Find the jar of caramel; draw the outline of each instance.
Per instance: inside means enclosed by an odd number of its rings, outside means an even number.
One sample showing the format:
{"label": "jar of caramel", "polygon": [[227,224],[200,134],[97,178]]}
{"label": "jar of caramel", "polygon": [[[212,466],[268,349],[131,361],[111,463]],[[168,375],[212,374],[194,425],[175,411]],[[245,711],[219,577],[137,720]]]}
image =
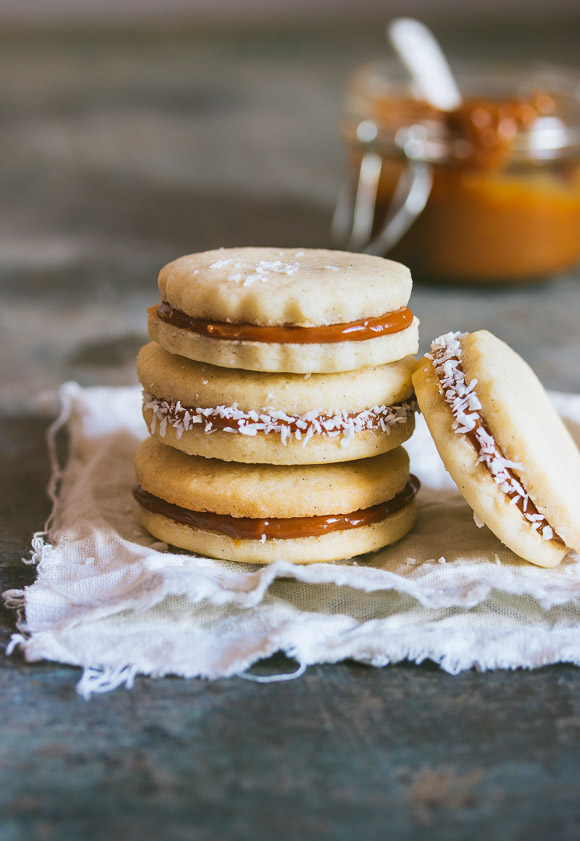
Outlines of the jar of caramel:
{"label": "jar of caramel", "polygon": [[580,258],[580,73],[547,66],[519,71],[469,70],[456,73],[463,103],[455,111],[441,112],[413,95],[412,84],[395,65],[379,63],[359,68],[348,89],[342,131],[348,150],[350,178],[339,199],[335,216],[335,231],[345,247],[391,257],[410,266],[416,277],[451,282],[501,283],[540,280],[573,266]]}

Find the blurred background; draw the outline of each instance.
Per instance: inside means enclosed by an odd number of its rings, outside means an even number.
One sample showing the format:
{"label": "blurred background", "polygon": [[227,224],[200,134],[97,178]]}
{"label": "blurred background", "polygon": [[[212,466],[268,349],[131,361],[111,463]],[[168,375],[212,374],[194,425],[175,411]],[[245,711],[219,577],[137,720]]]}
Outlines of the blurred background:
{"label": "blurred background", "polygon": [[[345,172],[345,153],[338,129],[346,81],[357,64],[386,56],[385,22],[400,14],[418,16],[434,30],[452,62],[480,58],[523,64],[535,58],[580,66],[580,4],[575,0],[485,0],[450,0],[403,2],[309,0],[163,0],[4,0],[0,9],[0,169],[3,242],[0,257],[1,406],[9,411],[36,405],[36,395],[72,378],[84,383],[120,384],[134,381],[134,355],[145,338],[145,308],[157,300],[156,275],[163,263],[186,252],[233,245],[330,246],[331,213]],[[577,278],[569,277],[554,285],[501,291],[415,288],[413,301],[426,340],[447,329],[501,326],[500,334],[524,352],[549,386],[571,390],[573,383],[562,367],[562,336],[575,331],[580,303]],[[566,350],[570,365],[580,370],[580,348],[575,340]]]}

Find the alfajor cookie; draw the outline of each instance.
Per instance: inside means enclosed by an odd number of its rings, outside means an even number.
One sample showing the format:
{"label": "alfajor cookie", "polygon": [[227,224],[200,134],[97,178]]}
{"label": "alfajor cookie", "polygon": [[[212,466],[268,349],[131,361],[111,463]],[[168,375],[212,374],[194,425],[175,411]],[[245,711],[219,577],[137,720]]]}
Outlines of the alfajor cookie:
{"label": "alfajor cookie", "polygon": [[202,555],[251,563],[269,563],[282,559],[304,564],[346,558],[372,551],[392,543],[404,536],[412,526],[415,515],[414,497],[418,484],[409,474],[408,456],[401,447],[373,458],[330,465],[286,466],[235,464],[186,454],[149,437],[138,448],[135,461],[137,481],[134,492],[142,525],[154,536],[168,543]]}
{"label": "alfajor cookie", "polygon": [[432,342],[430,352],[421,360],[413,377],[418,403],[447,469],[470,506],[479,525],[486,524],[503,543],[523,559],[544,567],[555,567],[570,549],[580,550],[580,453],[533,371],[509,346],[487,331],[468,333],[448,333]]}
{"label": "alfajor cookie", "polygon": [[374,256],[316,249],[229,248],[184,256],[166,265],[159,274],[160,303],[149,310],[149,335],[171,353],[224,367],[259,371],[301,373],[315,372],[324,373],[345,371],[388,363],[416,353],[418,346],[418,321],[407,306],[412,286],[409,270],[400,264]]}
{"label": "alfajor cookie", "polygon": [[137,362],[138,375],[144,389],[143,414],[151,434],[164,443],[192,454],[232,461],[278,464],[308,464],[345,461],[372,456],[395,448],[409,438],[414,429],[415,404],[411,379],[415,360],[411,357],[389,364],[361,369],[354,377],[351,372],[312,375],[265,373],[222,368],[171,354],[152,341],[141,349]]}

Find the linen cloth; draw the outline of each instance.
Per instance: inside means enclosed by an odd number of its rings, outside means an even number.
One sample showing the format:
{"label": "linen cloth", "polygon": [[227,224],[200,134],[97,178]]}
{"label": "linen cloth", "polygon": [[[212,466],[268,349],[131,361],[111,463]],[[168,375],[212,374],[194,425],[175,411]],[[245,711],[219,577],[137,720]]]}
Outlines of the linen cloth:
{"label": "linen cloth", "polygon": [[[402,660],[433,660],[451,674],[470,668],[532,668],[556,662],[580,663],[580,555],[572,553],[555,570],[543,569],[522,561],[501,544],[487,528],[476,528],[472,513],[444,469],[421,416],[408,448],[412,470],[422,480],[414,531],[392,547],[356,559],[300,567],[281,559],[271,566],[255,566],[192,556],[157,542],[140,527],[130,488],[134,482],[133,455],[138,442],[149,434],[141,417],[139,388],[82,388],[71,382],[61,388],[62,416],[48,432],[53,471],[48,490],[55,506],[45,532],[34,535],[31,560],[37,564],[37,581],[23,591],[11,590],[3,595],[9,605],[20,610],[19,629],[8,648],[20,646],[29,662],[44,659],[77,665],[85,669],[77,689],[85,696],[132,682],[136,674],[215,678],[242,673],[259,660],[281,650],[298,662],[300,672],[310,664],[352,659],[379,667]],[[580,395],[550,395],[578,443],[580,439]],[[55,434],[64,425],[69,431],[69,452],[64,470],[55,461]]]}

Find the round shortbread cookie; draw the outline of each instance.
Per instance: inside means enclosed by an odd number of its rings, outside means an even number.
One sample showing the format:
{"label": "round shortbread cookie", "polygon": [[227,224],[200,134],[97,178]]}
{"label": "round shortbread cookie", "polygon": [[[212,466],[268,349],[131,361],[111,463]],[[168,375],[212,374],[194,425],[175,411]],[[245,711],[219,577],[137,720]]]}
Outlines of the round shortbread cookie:
{"label": "round shortbread cookie", "polygon": [[[391,362],[416,353],[418,346],[418,321],[406,308],[412,285],[409,270],[400,264],[374,256],[313,249],[231,248],[184,256],[164,267],[159,274],[159,287],[166,316],[154,306],[149,311],[149,336],[169,351],[192,359],[226,367],[261,371],[314,372],[335,372]],[[385,317],[396,318],[389,331],[378,325],[368,329],[368,321]],[[249,333],[223,335],[223,327],[251,328]],[[332,341],[326,334],[312,336],[312,331],[333,329]],[[193,329],[188,318],[211,328],[208,334],[205,326]],[[295,334],[302,329],[311,330],[308,338]],[[272,328],[276,332],[264,339],[263,331]],[[281,335],[289,327],[291,335]]]}
{"label": "round shortbread cookie", "polygon": [[137,481],[145,491],[170,503],[195,511],[206,511],[238,517],[261,518],[267,517],[282,518],[345,514],[382,503],[402,491],[408,479],[410,460],[402,447],[378,456],[358,461],[324,465],[282,466],[263,464],[247,465],[189,455],[161,443],[152,437],[139,444],[135,458]]}
{"label": "round shortbread cookie", "polygon": [[292,539],[273,539],[262,542],[254,540],[237,540],[219,533],[200,530],[139,507],[139,519],[144,528],[160,540],[203,556],[248,563],[265,564],[281,560],[302,564],[340,560],[356,556],[388,546],[405,536],[413,526],[416,514],[416,503],[411,503],[377,523],[346,531],[334,532],[323,536]]}
{"label": "round shortbread cookie", "polygon": [[391,364],[362,369],[354,376],[350,373],[301,375],[295,374],[261,373],[223,368],[193,361],[170,353],[153,342],[141,348],[137,362],[138,376],[144,388],[144,418],[152,435],[167,444],[192,454],[232,461],[278,464],[309,464],[355,460],[394,449],[410,437],[414,428],[414,405],[411,376],[415,361],[410,357]]}
{"label": "round shortbread cookie", "polygon": [[227,322],[274,326],[281,325],[316,326],[350,322],[386,313],[405,307],[411,294],[412,282],[409,270],[401,264],[375,256],[318,249],[287,249],[247,247],[214,250],[183,256],[164,266],[159,275],[160,296],[173,307],[196,318]]}
{"label": "round shortbread cookie", "polygon": [[[332,520],[341,515],[352,515],[399,498],[408,491],[408,457],[402,447],[371,459],[335,465],[292,467],[229,464],[218,460],[189,456],[149,438],[137,450],[135,462],[138,483],[145,495],[153,497],[153,505],[139,498],[139,516],[144,527],[159,539],[200,554],[252,563],[269,563],[281,558],[299,563],[335,560],[375,550],[399,539],[411,528],[415,515],[415,502],[410,501],[376,521],[313,536],[304,536],[301,532],[313,517],[328,517]],[[226,526],[223,530],[186,524],[165,510],[164,503],[194,512],[225,515]],[[268,537],[259,533],[270,525],[291,518],[299,518],[290,530],[298,536]],[[254,539],[228,534],[228,528],[235,527],[236,517],[242,528],[244,518],[250,518],[257,529]]]}
{"label": "round shortbread cookie", "polygon": [[[566,555],[569,548],[580,549],[580,453],[550,402],[543,387],[529,366],[510,347],[486,330],[469,334],[449,334],[433,342],[430,358],[421,359],[413,378],[418,402],[445,465],[461,492],[476,514],[504,544],[521,557],[540,566],[553,567]],[[462,379],[471,395],[452,397]],[[476,416],[482,420],[481,434],[468,429]]]}

